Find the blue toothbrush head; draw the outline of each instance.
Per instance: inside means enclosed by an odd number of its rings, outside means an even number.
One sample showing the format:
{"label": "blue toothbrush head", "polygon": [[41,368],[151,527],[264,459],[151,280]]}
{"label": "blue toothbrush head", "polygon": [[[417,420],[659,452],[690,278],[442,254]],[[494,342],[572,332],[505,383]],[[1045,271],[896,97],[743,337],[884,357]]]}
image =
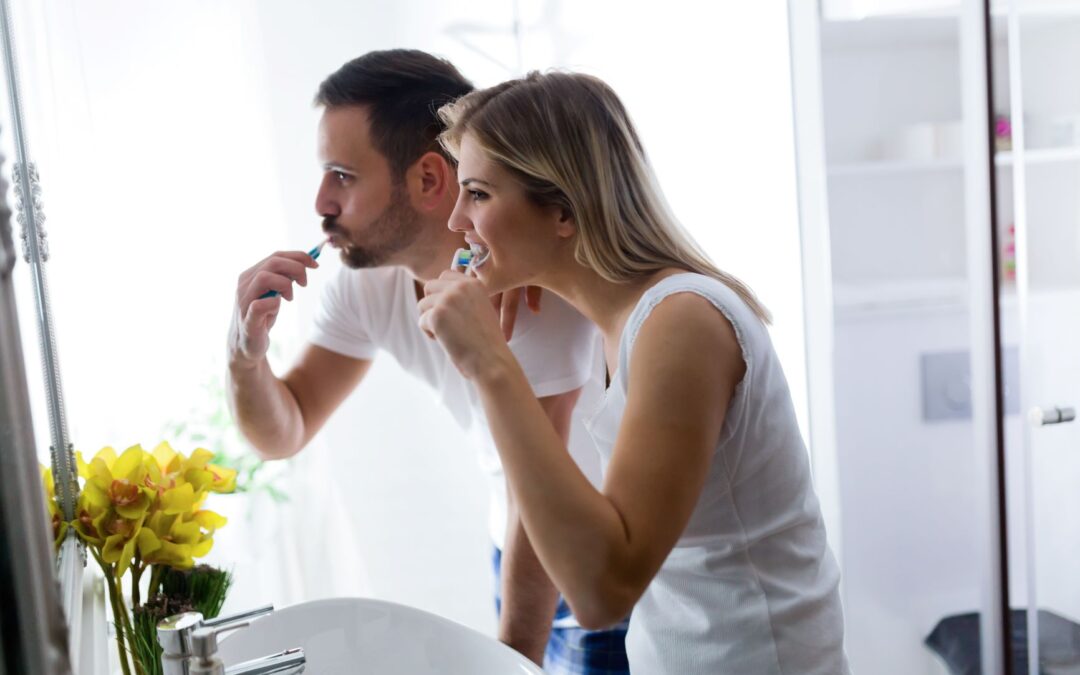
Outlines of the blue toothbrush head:
{"label": "blue toothbrush head", "polygon": [[[319,258],[322,249],[328,240],[324,240],[310,250],[308,254],[313,260],[317,260]],[[276,297],[279,293],[273,290],[271,290],[258,297],[260,299]]]}
{"label": "blue toothbrush head", "polygon": [[455,252],[451,267],[451,269],[462,268],[468,268],[472,261],[475,254],[469,249],[460,248]]}

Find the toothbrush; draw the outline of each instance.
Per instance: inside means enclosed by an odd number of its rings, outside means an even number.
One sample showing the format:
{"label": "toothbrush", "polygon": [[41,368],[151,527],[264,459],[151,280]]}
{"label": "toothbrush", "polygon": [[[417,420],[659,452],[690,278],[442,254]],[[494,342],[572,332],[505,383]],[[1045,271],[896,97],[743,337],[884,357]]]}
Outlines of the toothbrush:
{"label": "toothbrush", "polygon": [[[307,254],[316,261],[319,257],[322,249],[324,247],[328,240],[324,240],[317,245],[318,246],[312,248]],[[274,290],[270,290],[258,297],[258,299],[270,298],[278,296],[278,292]]]}
{"label": "toothbrush", "polygon": [[474,259],[475,255],[472,250],[463,248],[458,248],[455,253],[450,268],[453,270],[457,270],[465,272],[469,270]]}
{"label": "toothbrush", "polygon": [[490,255],[490,250],[482,249],[478,252],[477,247],[472,247],[468,248],[459,248],[455,251],[454,256],[451,262],[450,269],[460,271],[471,276],[477,276],[476,268],[485,264]]}

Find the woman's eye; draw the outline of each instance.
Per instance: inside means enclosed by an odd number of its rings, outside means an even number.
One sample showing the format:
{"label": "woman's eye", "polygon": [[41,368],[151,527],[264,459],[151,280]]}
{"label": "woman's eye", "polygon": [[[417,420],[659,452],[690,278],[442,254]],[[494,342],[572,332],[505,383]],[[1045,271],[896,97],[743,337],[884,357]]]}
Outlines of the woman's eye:
{"label": "woman's eye", "polygon": [[474,202],[483,200],[487,198],[487,194],[481,191],[473,189],[468,190],[471,197]]}

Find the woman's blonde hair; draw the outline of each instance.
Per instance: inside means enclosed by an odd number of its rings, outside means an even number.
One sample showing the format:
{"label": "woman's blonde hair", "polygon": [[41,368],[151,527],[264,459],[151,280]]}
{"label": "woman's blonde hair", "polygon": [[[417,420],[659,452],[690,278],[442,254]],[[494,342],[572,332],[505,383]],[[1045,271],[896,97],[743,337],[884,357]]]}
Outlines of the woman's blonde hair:
{"label": "woman's blonde hair", "polygon": [[445,148],[456,157],[464,134],[469,133],[486,156],[508,170],[523,186],[530,200],[542,207],[558,206],[573,216],[578,228],[575,259],[613,283],[634,280],[668,267],[684,269],[718,279],[733,289],[766,324],[771,320],[768,311],[743,282],[716,267],[672,216],[659,188],[627,111],[612,89],[598,78],[582,74],[533,72],[522,78],[473,92],[440,109],[439,114],[448,129],[439,137]]}

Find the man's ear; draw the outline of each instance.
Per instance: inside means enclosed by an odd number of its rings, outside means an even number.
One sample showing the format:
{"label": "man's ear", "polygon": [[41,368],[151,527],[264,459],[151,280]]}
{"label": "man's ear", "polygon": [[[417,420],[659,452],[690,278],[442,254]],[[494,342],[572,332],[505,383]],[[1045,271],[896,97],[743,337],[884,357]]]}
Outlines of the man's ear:
{"label": "man's ear", "polygon": [[430,211],[439,206],[456,178],[455,173],[445,158],[437,152],[429,151],[416,160],[406,173],[406,179],[414,207],[421,210]]}

